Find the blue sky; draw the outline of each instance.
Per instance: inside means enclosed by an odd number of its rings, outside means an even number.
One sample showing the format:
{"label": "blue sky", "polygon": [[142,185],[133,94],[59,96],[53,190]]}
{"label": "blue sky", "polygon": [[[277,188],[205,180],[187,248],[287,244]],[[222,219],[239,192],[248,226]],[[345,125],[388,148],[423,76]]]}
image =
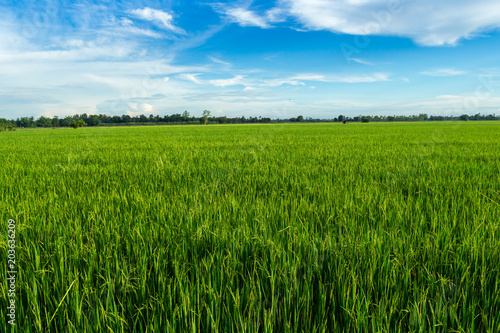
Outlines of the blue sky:
{"label": "blue sky", "polygon": [[115,115],[170,114],[187,110],[198,117],[205,108],[211,110],[213,115],[242,116],[262,116],[274,118],[307,117],[333,118],[339,115],[449,114],[500,113],[500,2],[496,0],[297,0],[216,2],[206,1],[12,1],[0,0],[0,118],[14,118],[25,116],[64,116],[78,113]]}

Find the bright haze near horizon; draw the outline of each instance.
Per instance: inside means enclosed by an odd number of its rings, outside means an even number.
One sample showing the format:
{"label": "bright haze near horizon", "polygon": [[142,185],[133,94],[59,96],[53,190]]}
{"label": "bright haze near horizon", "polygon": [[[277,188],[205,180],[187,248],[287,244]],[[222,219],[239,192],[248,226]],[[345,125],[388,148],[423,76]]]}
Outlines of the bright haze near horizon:
{"label": "bright haze near horizon", "polygon": [[275,118],[305,117],[332,118],[340,115],[404,115],[424,113],[431,115],[485,114],[500,113],[500,2],[496,0],[410,0],[406,1],[354,0],[212,1],[12,1],[0,0],[0,117],[11,119],[27,116],[64,116],[77,114],[140,115],[181,113],[185,110],[198,117],[207,108],[215,116],[259,116]]}

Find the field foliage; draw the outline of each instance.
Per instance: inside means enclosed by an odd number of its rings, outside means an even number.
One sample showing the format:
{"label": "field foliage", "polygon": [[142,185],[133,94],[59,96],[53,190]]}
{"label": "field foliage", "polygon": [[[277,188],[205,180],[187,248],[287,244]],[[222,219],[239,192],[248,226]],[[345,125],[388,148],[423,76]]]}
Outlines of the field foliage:
{"label": "field foliage", "polygon": [[[16,219],[18,276],[15,332],[374,332],[500,332],[500,124],[496,122],[449,122],[435,123],[237,125],[116,128],[40,129],[0,133],[0,262],[7,262],[7,219]],[[0,270],[0,314],[6,319],[7,296],[6,269]],[[1,332],[12,330],[5,320],[0,325]]]}

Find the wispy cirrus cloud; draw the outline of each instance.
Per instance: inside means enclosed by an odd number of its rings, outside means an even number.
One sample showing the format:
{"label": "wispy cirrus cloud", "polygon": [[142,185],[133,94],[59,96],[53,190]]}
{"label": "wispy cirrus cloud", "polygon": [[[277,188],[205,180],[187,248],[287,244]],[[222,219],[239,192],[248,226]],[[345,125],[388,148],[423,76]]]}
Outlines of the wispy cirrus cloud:
{"label": "wispy cirrus cloud", "polygon": [[284,85],[297,86],[303,86],[306,84],[305,83],[296,79],[290,78],[286,79],[276,79],[263,81],[260,86],[269,87],[275,87]]}
{"label": "wispy cirrus cloud", "polygon": [[333,78],[333,82],[352,83],[368,83],[377,82],[390,81],[390,79],[389,74],[383,73],[374,73],[376,74],[367,75],[363,75],[343,76]]}
{"label": "wispy cirrus cloud", "polygon": [[452,68],[449,68],[445,69],[440,69],[429,71],[425,71],[420,73],[420,74],[428,76],[439,77],[445,77],[462,75],[466,73],[465,71],[453,69]]}
{"label": "wispy cirrus cloud", "polygon": [[362,59],[356,58],[349,58],[349,61],[353,61],[357,63],[371,66],[373,65],[373,63]]}
{"label": "wispy cirrus cloud", "polygon": [[199,85],[203,83],[198,78],[198,76],[201,74],[184,73],[177,75],[182,79],[193,82],[194,83]]}
{"label": "wispy cirrus cloud", "polygon": [[244,6],[232,5],[225,5],[217,4],[212,7],[219,13],[227,17],[232,22],[244,27],[259,27],[263,29],[267,29],[272,28],[274,23],[280,23],[284,22],[288,19],[289,15],[283,8],[277,7],[269,9],[262,13],[256,11],[250,10],[248,5]]}
{"label": "wispy cirrus cloud", "polygon": [[130,56],[134,51],[132,45],[124,43],[116,42],[106,44],[104,41],[100,42],[86,42],[79,40],[72,40],[65,45],[61,45],[58,49],[50,50],[32,50],[14,51],[6,52],[0,55],[0,61],[4,62],[19,63],[19,61],[35,61],[39,64],[42,62],[54,62],[83,61],[87,61],[106,58],[107,59],[121,59]]}
{"label": "wispy cirrus cloud", "polygon": [[219,79],[211,80],[208,82],[212,85],[219,87],[223,87],[239,85],[248,86],[252,84],[246,79],[246,75],[237,75],[232,78],[224,79]]}
{"label": "wispy cirrus cloud", "polygon": [[213,62],[224,66],[226,67],[230,67],[232,64],[228,62],[222,60],[216,57],[212,56],[208,56],[207,58]]}
{"label": "wispy cirrus cloud", "polygon": [[390,81],[390,75],[386,73],[372,73],[374,74],[356,75],[333,75],[311,74],[300,74],[288,77],[282,78],[258,79],[254,79],[250,78],[246,75],[237,75],[231,78],[223,79],[210,80],[209,83],[214,86],[223,87],[241,85],[248,87],[277,87],[285,85],[296,86],[305,86],[307,81],[312,82],[335,83],[366,83]]}
{"label": "wispy cirrus cloud", "polygon": [[112,31],[124,34],[130,34],[154,38],[162,38],[162,35],[157,32],[153,31],[149,29],[142,29],[134,26],[133,22],[130,20],[126,18],[122,18]]}
{"label": "wispy cirrus cloud", "polygon": [[341,75],[335,74],[324,75],[320,74],[305,74],[297,75],[292,77],[293,80],[309,81],[314,82],[339,83],[366,83],[379,82],[390,81],[390,74],[386,73],[372,73],[368,74],[345,74]]}
{"label": "wispy cirrus cloud", "polygon": [[172,24],[173,19],[173,15],[169,13],[159,10],[146,7],[147,8],[130,10],[129,13],[135,17],[142,20],[149,21],[161,28],[175,32],[184,34],[185,32],[182,28],[177,27]]}
{"label": "wispy cirrus cloud", "polygon": [[237,23],[241,26],[245,27],[250,26],[261,27],[259,28],[267,29],[271,27],[271,26],[266,18],[260,16],[253,11],[248,10],[243,8],[230,8],[225,11],[225,13],[233,22]]}

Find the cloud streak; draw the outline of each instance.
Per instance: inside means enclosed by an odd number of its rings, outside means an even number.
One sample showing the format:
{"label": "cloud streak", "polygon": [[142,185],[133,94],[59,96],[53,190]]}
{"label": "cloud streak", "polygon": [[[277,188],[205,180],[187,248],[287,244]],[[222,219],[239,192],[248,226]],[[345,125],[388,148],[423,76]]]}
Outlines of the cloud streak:
{"label": "cloud streak", "polygon": [[[285,78],[267,79],[251,79],[246,76],[248,75],[237,75],[232,78],[211,80],[210,79],[209,84],[219,87],[224,87],[242,85],[246,87],[252,87],[252,89],[256,87],[277,87],[285,85],[294,86],[304,86],[307,84],[303,81],[330,83],[348,83],[352,84],[357,83],[368,83],[390,81],[390,75],[386,73],[372,73],[374,74],[358,75],[332,75],[310,74],[300,74]],[[188,78],[185,74],[183,78]],[[189,77],[192,82],[193,80]]]}
{"label": "cloud streak", "polygon": [[261,14],[242,8],[231,8],[225,12],[236,22],[242,26],[254,26],[266,29],[271,27],[273,22],[283,22],[288,17],[300,24],[300,29],[313,30],[323,30],[352,35],[376,35],[405,37],[410,38],[420,45],[429,46],[455,45],[461,40],[475,37],[486,31],[500,27],[500,3],[496,0],[478,0],[473,2],[469,0],[445,0],[437,1],[433,0],[405,1],[357,0],[281,0],[276,7]]}
{"label": "cloud streak", "polygon": [[427,71],[421,72],[420,74],[428,76],[439,77],[445,77],[462,75],[466,73],[467,72],[459,70],[453,69],[437,69],[439,70]]}
{"label": "cloud streak", "polygon": [[130,10],[130,14],[139,19],[151,22],[157,26],[166,30],[170,30],[175,32],[184,34],[185,32],[182,28],[177,27],[172,24],[173,16],[169,13],[159,10],[153,9],[146,7],[147,8]]}
{"label": "cloud streak", "polygon": [[368,61],[356,58],[351,58],[348,60],[353,61],[357,63],[371,66],[373,65],[373,63]]}
{"label": "cloud streak", "polygon": [[200,74],[185,73],[179,74],[179,76],[182,79],[187,80],[199,85],[203,83],[196,77]]}
{"label": "cloud streak", "polygon": [[246,75],[237,75],[232,78],[226,79],[222,79],[210,80],[209,83],[217,87],[222,87],[233,86],[238,85],[249,86],[250,84],[248,80],[246,80]]}
{"label": "cloud streak", "polygon": [[241,26],[245,27],[252,26],[259,27],[263,29],[267,29],[271,27],[267,19],[259,16],[255,12],[240,8],[229,8],[225,13],[233,22],[237,23]]}

